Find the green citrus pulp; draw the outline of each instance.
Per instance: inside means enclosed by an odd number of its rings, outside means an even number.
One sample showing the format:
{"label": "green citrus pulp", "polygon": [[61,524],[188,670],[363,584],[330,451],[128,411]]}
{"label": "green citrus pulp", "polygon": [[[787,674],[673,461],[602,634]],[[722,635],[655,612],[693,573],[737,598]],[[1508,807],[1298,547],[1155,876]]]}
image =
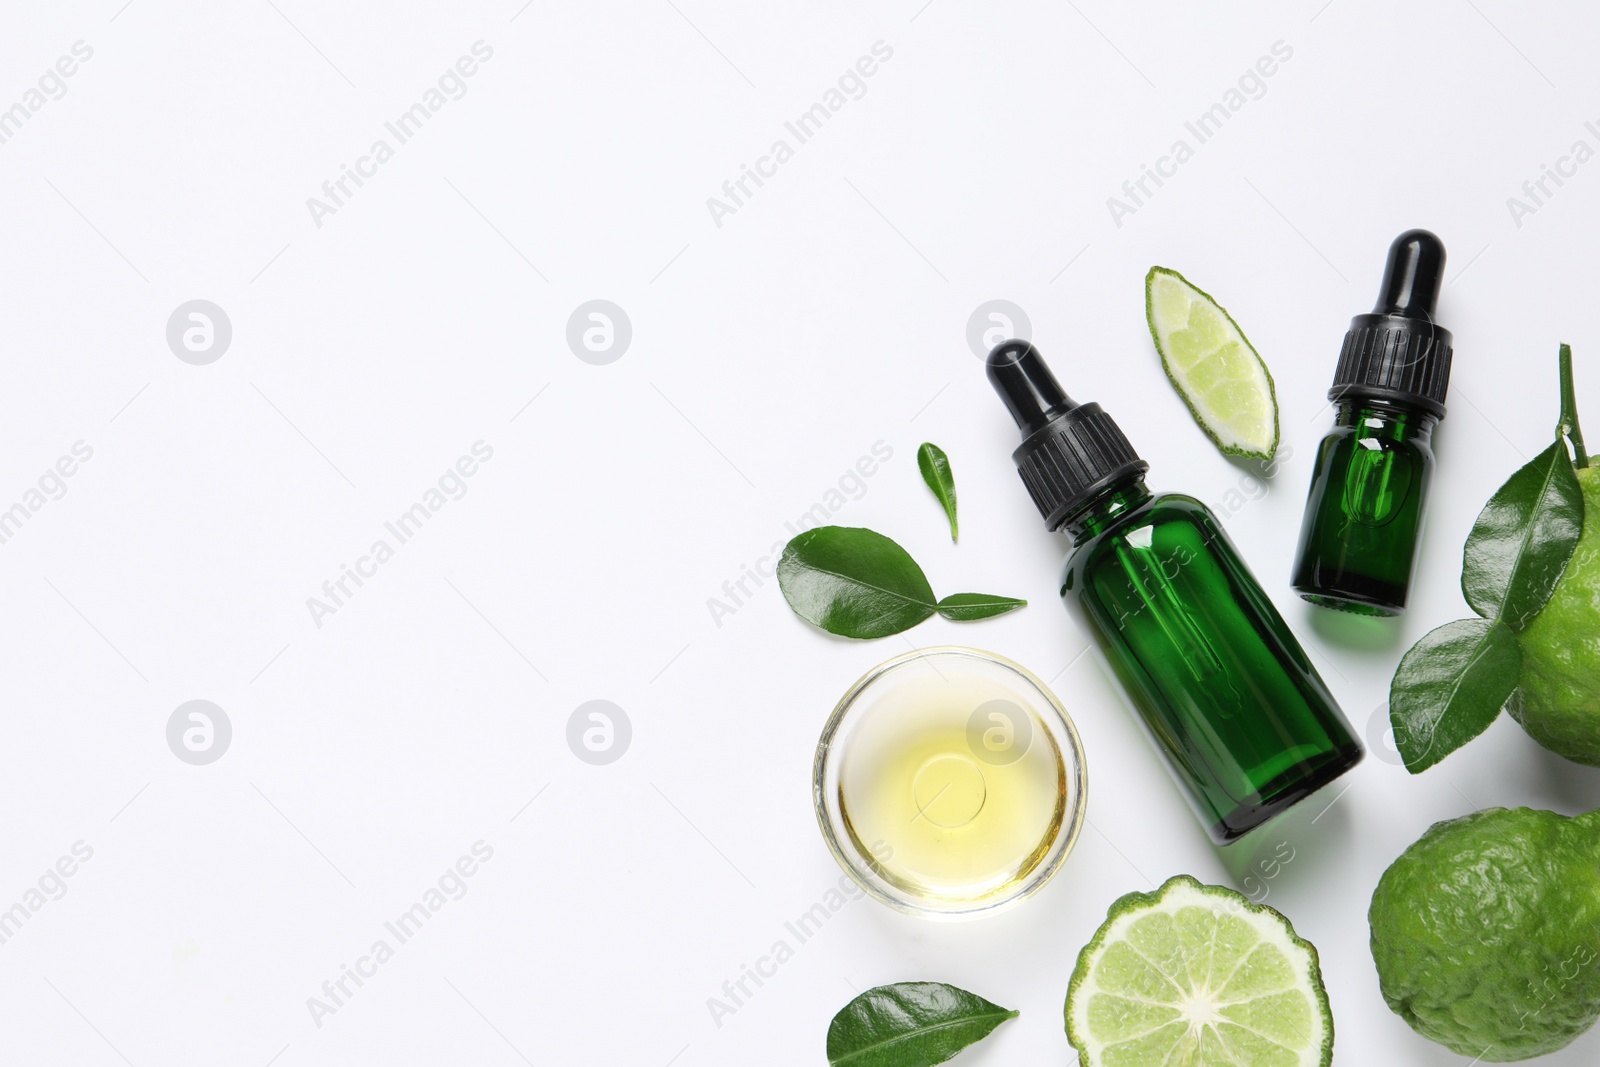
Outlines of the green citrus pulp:
{"label": "green citrus pulp", "polygon": [[1328,1067],[1332,1056],[1333,1025],[1314,947],[1297,937],[1287,920],[1274,909],[1252,903],[1233,889],[1206,885],[1180,875],[1150,894],[1132,893],[1113,903],[1105,923],[1081,953],[1069,987],[1065,1010],[1067,1034],[1085,1067],[1235,1067]]}

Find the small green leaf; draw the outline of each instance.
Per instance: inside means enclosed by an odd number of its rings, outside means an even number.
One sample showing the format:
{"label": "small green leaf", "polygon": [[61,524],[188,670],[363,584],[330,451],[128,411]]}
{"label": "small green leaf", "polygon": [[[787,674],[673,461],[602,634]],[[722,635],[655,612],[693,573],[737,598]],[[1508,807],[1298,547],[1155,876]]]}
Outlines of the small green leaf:
{"label": "small green leaf", "polygon": [[780,587],[791,608],[803,619],[831,633],[854,639],[871,639],[901,632],[929,618],[936,610],[935,597],[923,571],[901,546],[884,536],[868,529],[825,526],[804,532],[789,541],[776,568]]}
{"label": "small green leaf", "polygon": [[922,443],[917,454],[917,463],[923,479],[945,510],[950,525],[953,542],[958,540],[957,502],[954,479],[947,456],[942,449],[931,443]]}
{"label": "small green leaf", "polygon": [[1501,618],[1514,631],[1522,631],[1546,603],[1572,554],[1581,533],[1583,518],[1582,497],[1565,440],[1560,439],[1516,472],[1496,492],[1480,513],[1465,544],[1462,580],[1463,593],[1474,610],[1486,618]]}
{"label": "small green leaf", "polygon": [[943,983],[917,982],[875,987],[852,1000],[832,1019],[827,1036],[827,1055],[831,1067],[926,1067],[943,1062],[988,1035],[1001,1023],[1018,1015],[1018,1011],[1002,1008],[976,995]]}
{"label": "small green leaf", "polygon": [[1412,774],[1427,769],[1489,728],[1518,684],[1521,656],[1515,635],[1503,620],[1470,619],[1448,623],[1429,632],[1405,654],[1392,681],[1389,702],[1395,744]]}
{"label": "small green leaf", "polygon": [[937,602],[936,609],[940,615],[953,621],[975,621],[1004,614],[1027,605],[1027,600],[977,593],[958,593],[946,597]]}

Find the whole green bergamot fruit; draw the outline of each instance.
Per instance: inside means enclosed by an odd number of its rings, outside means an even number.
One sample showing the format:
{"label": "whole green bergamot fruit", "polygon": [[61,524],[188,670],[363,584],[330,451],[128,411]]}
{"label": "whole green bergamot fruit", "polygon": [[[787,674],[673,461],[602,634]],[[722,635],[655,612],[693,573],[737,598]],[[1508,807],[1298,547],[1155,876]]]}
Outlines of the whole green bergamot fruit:
{"label": "whole green bergamot fruit", "polygon": [[1584,518],[1580,539],[1548,602],[1519,636],[1522,658],[1519,685],[1506,707],[1536,742],[1570,760],[1600,767],[1600,467],[1591,466],[1576,471],[1584,501]]}
{"label": "whole green bergamot fruit", "polygon": [[1419,1033],[1464,1056],[1497,1063],[1548,1054],[1569,1044],[1600,1018],[1600,810],[1574,819],[1547,810],[1490,809],[1434,825],[1387,869],[1375,891],[1369,913],[1372,951],[1386,1003]]}

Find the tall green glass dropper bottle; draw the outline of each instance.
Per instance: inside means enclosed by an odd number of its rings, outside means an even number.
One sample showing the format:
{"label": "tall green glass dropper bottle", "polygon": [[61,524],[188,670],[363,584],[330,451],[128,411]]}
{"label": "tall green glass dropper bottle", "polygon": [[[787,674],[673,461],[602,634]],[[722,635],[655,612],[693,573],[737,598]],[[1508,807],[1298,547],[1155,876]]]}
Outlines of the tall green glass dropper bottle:
{"label": "tall green glass dropper bottle", "polygon": [[1050,530],[1066,529],[1074,545],[1062,578],[1062,599],[1077,605],[1195,812],[1217,843],[1228,843],[1257,827],[1353,767],[1364,754],[1334,698],[1210,511],[1188,496],[1151,493],[1144,484],[1145,464],[1099,404],[1077,404],[1063,391],[1031,343],[1013,340],[998,345],[988,356],[987,374],[1025,437],[1012,458]]}
{"label": "tall green glass dropper bottle", "polygon": [[1372,313],[1355,316],[1345,337],[1329,398],[1336,406],[1335,426],[1319,445],[1291,585],[1312,603],[1366,615],[1393,616],[1403,612],[1419,546],[1426,496],[1433,473],[1432,431],[1443,415],[1452,359],[1452,335],[1433,320],[1445,263],[1445,248],[1436,236],[1422,229],[1402,233],[1391,245],[1379,299]]}

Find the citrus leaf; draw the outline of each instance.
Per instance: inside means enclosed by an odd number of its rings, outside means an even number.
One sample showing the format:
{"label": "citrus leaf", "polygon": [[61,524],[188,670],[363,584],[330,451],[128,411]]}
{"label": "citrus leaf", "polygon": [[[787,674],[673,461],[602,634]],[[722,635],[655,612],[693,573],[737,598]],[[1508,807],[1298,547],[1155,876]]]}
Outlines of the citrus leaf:
{"label": "citrus leaf", "polygon": [[1474,610],[1486,618],[1501,618],[1514,631],[1522,631],[1548,600],[1576,546],[1583,523],[1583,499],[1565,441],[1560,439],[1518,470],[1496,491],[1479,515],[1465,544],[1462,580],[1463,593]]}
{"label": "citrus leaf", "polygon": [[1429,632],[1404,655],[1391,684],[1389,707],[1395,742],[1408,770],[1414,774],[1427,769],[1489,728],[1518,684],[1522,654],[1515,635],[1503,620],[1469,619],[1448,623]]}
{"label": "citrus leaf", "polygon": [[931,443],[922,443],[917,454],[918,467],[923,479],[945,510],[950,525],[953,542],[958,540],[957,506],[955,485],[948,458],[941,448]]}
{"label": "citrus leaf", "polygon": [[977,593],[958,593],[946,597],[937,602],[936,609],[940,615],[953,621],[975,621],[1004,614],[1027,605],[1027,600]]}
{"label": "citrus leaf", "polygon": [[875,987],[858,996],[837,1013],[830,1025],[827,1038],[827,1055],[831,1067],[928,1067],[945,1061],[993,1031],[999,1024],[1018,1015],[1018,1011],[1005,1009],[967,991],[943,983],[915,982]]}
{"label": "citrus leaf", "polygon": [[869,639],[900,633],[935,614],[935,597],[923,571],[901,546],[884,536],[868,529],[825,526],[801,533],[787,544],[778,563],[777,576],[784,596],[797,615],[828,632],[853,639]]}

